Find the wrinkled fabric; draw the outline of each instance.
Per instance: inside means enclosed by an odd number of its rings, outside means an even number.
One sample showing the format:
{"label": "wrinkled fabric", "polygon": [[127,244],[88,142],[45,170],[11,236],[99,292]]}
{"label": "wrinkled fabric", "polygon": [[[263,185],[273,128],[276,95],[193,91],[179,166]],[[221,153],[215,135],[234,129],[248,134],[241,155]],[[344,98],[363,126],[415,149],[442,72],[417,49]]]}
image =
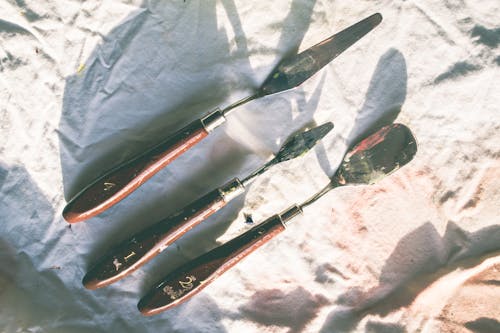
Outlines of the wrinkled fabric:
{"label": "wrinkled fabric", "polygon": [[[162,1],[0,1],[0,257],[0,332],[479,332],[500,331],[500,227],[498,216],[500,209],[500,115],[498,1],[357,2],[304,0],[257,2],[234,0]],[[157,316],[145,318],[136,310],[137,301],[167,272],[251,227],[249,216],[255,223],[311,196],[328,182],[348,148],[378,127],[396,121],[411,127],[420,148],[413,162],[375,185],[339,188],[329,193],[294,220],[287,230],[230,270],[189,301]],[[313,45],[377,11],[385,17],[381,25],[298,88],[249,102],[227,117],[227,123],[152,178],[129,197],[97,217],[69,226],[60,213],[68,200],[103,172],[160,141],[184,124],[218,107],[226,106],[254,92],[281,59]],[[80,283],[86,271],[107,249],[234,177],[243,177],[267,161],[293,132],[329,121],[335,124],[334,130],[306,155],[272,168],[248,187],[246,193],[209,218],[132,275],[106,288],[89,292]]]}

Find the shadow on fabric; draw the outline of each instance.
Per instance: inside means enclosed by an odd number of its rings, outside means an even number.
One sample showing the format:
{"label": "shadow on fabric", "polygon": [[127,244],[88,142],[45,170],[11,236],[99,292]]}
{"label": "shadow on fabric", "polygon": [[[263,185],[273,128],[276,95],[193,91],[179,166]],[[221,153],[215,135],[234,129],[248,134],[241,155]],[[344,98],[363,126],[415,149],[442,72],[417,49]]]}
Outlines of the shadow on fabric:
{"label": "shadow on fabric", "polygon": [[[69,199],[104,172],[154,145],[185,124],[222,104],[234,101],[234,90],[251,92],[257,87],[250,74],[256,70],[250,65],[247,41],[236,6],[232,0],[202,0],[196,1],[168,3],[160,1],[147,1],[105,37],[86,61],[82,71],[67,78],[59,129],[61,163],[65,198]],[[220,128],[203,142],[179,158],[124,200],[102,214],[88,221],[72,226],[73,232],[83,235],[82,245],[91,248],[86,261],[89,266],[108,249],[133,234],[169,215],[214,188],[221,185],[239,172],[258,167],[262,160],[252,158],[253,150],[235,141]],[[215,239],[225,231],[243,205],[243,195],[176,243],[150,265],[143,268],[147,275],[141,282],[143,293],[156,280],[187,259],[198,255],[215,246]],[[270,150],[292,132],[290,128],[299,128],[310,122],[319,100],[320,84],[316,95],[306,102],[300,87],[287,97],[286,103],[280,97],[278,122],[281,127],[273,133],[266,133],[272,143]],[[310,24],[315,1],[294,0],[284,21],[278,49],[286,53],[296,52]],[[228,34],[217,20],[217,7],[220,2],[235,34],[236,49],[230,45]],[[291,118],[292,104],[304,106],[299,117]],[[194,23],[186,13],[197,11],[197,19]],[[259,101],[249,105],[250,110],[259,109]],[[134,281],[133,275],[128,281]]]}
{"label": "shadow on fabric", "polygon": [[429,222],[409,233],[400,240],[382,269],[378,286],[367,290],[363,286],[355,287],[337,298],[339,309],[330,313],[322,328],[322,332],[347,332],[353,330],[365,316],[372,315],[385,316],[398,309],[410,305],[420,293],[435,281],[458,268],[471,268],[490,257],[497,256],[500,250],[500,226],[492,226],[484,228],[476,232],[468,232],[462,229],[452,222],[448,223],[445,233],[442,237],[433,225]]}
{"label": "shadow on fabric", "polygon": [[[376,68],[372,76],[363,106],[358,112],[353,127],[347,137],[346,150],[352,147],[358,142],[371,134],[381,127],[393,123],[399,114],[405,101],[407,92],[407,69],[405,59],[401,52],[395,49],[389,49],[379,60]],[[323,171],[328,175],[333,175],[335,171],[330,164],[325,149],[320,147],[317,151],[318,158]]]}

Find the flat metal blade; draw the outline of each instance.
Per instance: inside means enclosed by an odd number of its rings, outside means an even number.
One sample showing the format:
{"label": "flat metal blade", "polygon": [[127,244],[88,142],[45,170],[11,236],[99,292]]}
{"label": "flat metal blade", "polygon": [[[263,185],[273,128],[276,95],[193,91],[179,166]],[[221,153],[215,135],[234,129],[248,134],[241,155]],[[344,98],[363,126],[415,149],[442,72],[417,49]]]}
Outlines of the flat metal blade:
{"label": "flat metal blade", "polygon": [[299,85],[309,78],[372,30],[382,21],[382,15],[377,13],[357,23],[292,57],[283,60],[265,81],[259,90],[261,96],[272,94],[293,88]]}
{"label": "flat metal blade", "polygon": [[321,125],[313,128],[307,131],[298,133],[289,138],[281,148],[276,155],[274,160],[278,163],[292,159],[300,156],[304,154],[308,151],[320,140],[333,129],[334,125],[330,122]]}
{"label": "flat metal blade", "polygon": [[336,178],[340,180],[340,185],[368,184],[372,184],[394,172],[413,159],[417,151],[417,143],[415,138],[409,128],[401,124],[392,124],[383,127],[373,134],[361,141],[351,150],[346,155],[341,165],[336,174]]}

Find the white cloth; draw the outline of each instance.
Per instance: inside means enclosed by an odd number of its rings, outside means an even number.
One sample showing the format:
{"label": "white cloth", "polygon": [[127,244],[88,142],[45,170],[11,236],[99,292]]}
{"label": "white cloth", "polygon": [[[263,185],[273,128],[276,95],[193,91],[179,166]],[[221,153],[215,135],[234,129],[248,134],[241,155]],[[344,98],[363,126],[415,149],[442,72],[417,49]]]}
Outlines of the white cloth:
{"label": "white cloth", "polygon": [[[397,2],[203,0],[171,1],[0,1],[0,313],[0,332],[339,332],[436,332],[499,327],[500,204],[499,55],[498,0],[462,3],[405,1]],[[335,189],[298,217],[288,230],[247,258],[191,300],[155,317],[143,318],[135,307],[138,301],[155,282],[172,269],[217,245],[216,238],[225,239],[246,228],[244,214],[250,212],[256,222],[312,195],[326,184],[349,145],[379,124],[395,121],[409,125],[420,143],[416,159],[399,171],[374,186]],[[250,102],[228,117],[228,122],[117,205],[94,219],[70,226],[60,216],[66,201],[102,172],[148,147],[189,121],[250,94],[284,56],[306,48],[380,10],[384,17],[382,24],[312,78],[294,90]],[[80,282],[87,269],[106,249],[235,176],[243,176],[262,164],[295,130],[332,120],[336,128],[309,154],[270,170],[250,186],[246,194],[196,228],[130,277],[101,290],[89,291]]]}

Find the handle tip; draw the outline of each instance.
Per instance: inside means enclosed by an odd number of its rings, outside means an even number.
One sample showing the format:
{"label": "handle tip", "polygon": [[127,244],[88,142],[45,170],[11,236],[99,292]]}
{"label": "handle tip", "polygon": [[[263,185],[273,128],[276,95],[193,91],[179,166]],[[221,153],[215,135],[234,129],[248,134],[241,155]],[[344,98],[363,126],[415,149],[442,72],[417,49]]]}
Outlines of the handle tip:
{"label": "handle tip", "polygon": [[101,287],[101,281],[92,276],[88,274],[86,274],[83,279],[82,282],[83,285],[86,289],[93,290],[97,289]]}
{"label": "handle tip", "polygon": [[104,278],[104,279],[97,274],[95,270],[90,270],[84,277],[82,281],[83,286],[87,289],[91,290],[95,290],[109,285],[119,279],[115,278]]}
{"label": "handle tip", "polygon": [[97,215],[104,210],[100,207],[82,207],[81,201],[77,198],[68,202],[64,208],[62,214],[63,218],[69,223],[71,224],[84,221],[93,217]]}
{"label": "handle tip", "polygon": [[151,316],[157,313],[153,311],[155,310],[151,308],[145,304],[141,304],[142,300],[138,303],[137,307],[139,311],[140,311],[142,315],[147,316]]}
{"label": "handle tip", "polygon": [[377,13],[373,15],[374,21],[375,19],[376,24],[379,24],[381,21],[382,23],[383,17],[381,13]]}
{"label": "handle tip", "polygon": [[140,300],[137,306],[138,310],[140,311],[142,315],[147,316],[152,316],[157,314],[166,310],[172,306],[171,304],[164,305],[165,301],[161,301],[164,297],[163,293],[158,292],[157,289],[155,289]]}
{"label": "handle tip", "polygon": [[80,213],[74,211],[72,206],[71,203],[70,203],[65,206],[65,207],[62,213],[63,218],[69,223],[71,224],[75,223],[80,222],[86,219],[87,218]]}
{"label": "handle tip", "polygon": [[165,292],[163,285],[163,283],[157,287],[153,289],[142,298],[137,305],[138,310],[145,316],[152,316],[158,314],[178,305],[178,304],[182,303],[188,299],[195,293],[200,290],[195,290],[193,294],[190,293],[182,295],[173,296]]}
{"label": "handle tip", "polygon": [[101,213],[117,202],[122,199],[112,199],[116,201],[113,201],[108,200],[102,203],[97,204],[83,200],[82,197],[77,196],[67,203],[63,210],[62,215],[65,220],[69,223],[75,223],[84,221],[89,219]]}

